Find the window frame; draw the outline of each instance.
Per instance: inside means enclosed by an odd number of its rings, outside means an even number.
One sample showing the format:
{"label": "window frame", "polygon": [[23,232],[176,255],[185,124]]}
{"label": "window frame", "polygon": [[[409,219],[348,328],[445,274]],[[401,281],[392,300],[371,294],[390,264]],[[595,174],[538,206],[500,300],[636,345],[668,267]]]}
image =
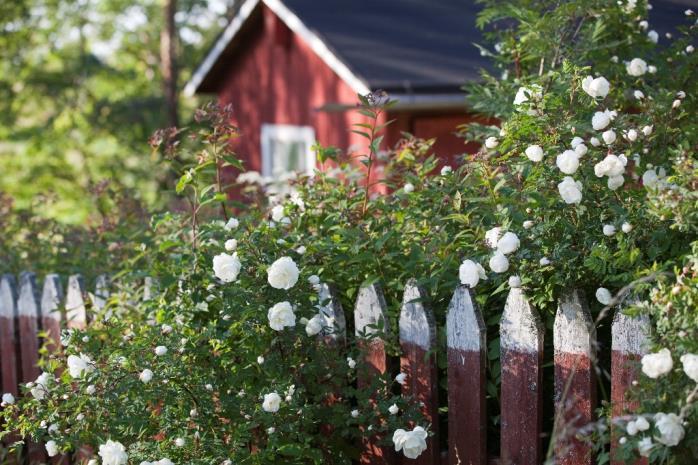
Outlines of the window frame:
{"label": "window frame", "polygon": [[[262,176],[269,177],[274,176],[273,171],[273,158],[271,152],[270,139],[280,140],[286,142],[302,141],[306,144],[305,163],[306,168],[305,172],[300,174],[312,174],[315,169],[315,154],[312,149],[312,146],[315,142],[315,129],[311,126],[307,126],[284,124],[279,124],[263,123],[261,127],[260,141],[261,149],[261,159]],[[284,172],[283,175],[289,172]]]}

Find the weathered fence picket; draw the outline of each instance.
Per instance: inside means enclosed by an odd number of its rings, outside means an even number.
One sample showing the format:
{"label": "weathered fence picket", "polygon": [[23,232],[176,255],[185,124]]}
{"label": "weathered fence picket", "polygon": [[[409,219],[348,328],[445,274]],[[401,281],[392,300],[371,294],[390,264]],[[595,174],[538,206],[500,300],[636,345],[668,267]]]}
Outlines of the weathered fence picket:
{"label": "weathered fence picket", "polygon": [[[378,330],[382,328],[384,334],[388,334],[390,330],[389,321],[387,317],[387,305],[380,285],[374,283],[360,289],[356,300],[354,313],[356,337],[360,339],[356,342],[362,347],[365,353],[365,362],[367,369],[358,376],[358,384],[360,388],[369,388],[376,373],[383,374],[390,371],[389,361],[386,351],[385,343]],[[360,463],[374,465],[387,465],[394,462],[394,451],[389,447],[378,445],[380,438],[374,435],[366,438],[363,442],[363,451],[360,458]]]}
{"label": "weathered fence picket", "polygon": [[482,315],[477,305],[473,291],[466,286],[460,284],[455,291],[449,305],[446,324],[447,328],[448,424],[448,449],[449,465],[483,465],[487,464],[486,415],[486,388],[485,384],[486,366],[486,329]]}
{"label": "weathered fence picket", "polygon": [[512,288],[508,295],[500,326],[501,400],[501,465],[539,465],[542,460],[541,440],[543,403],[542,394],[542,366],[544,329],[537,312],[530,304],[520,288]]}
{"label": "weathered fence picket", "polygon": [[[611,388],[612,416],[617,418],[632,412],[638,406],[636,402],[629,402],[626,395],[628,390],[637,379],[639,374],[638,363],[641,357],[647,352],[650,323],[648,316],[631,317],[623,313],[621,309],[617,309],[612,323]],[[623,434],[613,427],[613,441],[611,445],[611,464],[616,465],[621,465],[623,462],[615,458],[618,436]],[[638,458],[633,465],[643,465],[648,463],[648,458]]]}
{"label": "weathered fence picket", "polygon": [[[487,449],[486,388],[487,350],[485,325],[473,291],[466,286],[457,286],[449,304],[446,319],[448,395],[448,432],[446,457],[440,451],[437,391],[436,341],[437,329],[426,292],[411,279],[405,286],[399,320],[400,370],[407,376],[401,392],[420,401],[425,419],[421,426],[429,425],[432,433],[426,451],[415,460],[407,460],[396,455],[390,445],[379,445],[380,438],[366,431],[359,463],[380,465],[415,464],[484,465],[491,462]],[[88,294],[81,275],[70,276],[64,297],[59,275],[47,275],[39,298],[35,274],[22,272],[19,288],[13,275],[0,276],[0,378],[3,391],[18,396],[18,383],[36,380],[38,373],[39,331],[44,330],[49,351],[60,351],[60,335],[63,328],[84,328],[94,312],[104,309],[109,297],[109,281],[104,275],[97,279],[94,294]],[[500,465],[539,465],[544,459],[541,445],[543,404],[542,391],[542,364],[544,329],[538,314],[519,287],[509,291],[500,324],[501,410]],[[556,427],[553,433],[555,463],[563,465],[590,465],[594,462],[588,447],[574,435],[592,422],[595,403],[595,329],[582,292],[575,290],[564,295],[559,303],[553,331],[554,352]],[[377,374],[397,375],[398,370],[387,355],[385,337],[391,335],[386,303],[379,283],[360,288],[355,302],[354,319],[356,342],[364,351],[366,369],[357,374],[359,388],[371,387]],[[650,322],[645,318],[633,318],[617,310],[612,327],[611,398],[614,418],[630,413],[636,406],[625,398],[638,375],[638,360],[645,352]],[[319,336],[341,358],[347,342],[346,321],[335,290],[322,283],[317,289],[320,301],[317,309],[325,319],[325,328]],[[29,444],[25,463],[45,461],[45,450],[38,444]],[[95,452],[86,445],[74,454],[73,463],[86,462]],[[153,280],[147,280],[143,299],[153,298]],[[51,459],[53,465],[71,463],[67,455]],[[637,460],[634,465],[645,465],[647,461]],[[613,441],[612,456],[617,444]]]}
{"label": "weathered fence picket", "polygon": [[438,412],[438,387],[436,353],[436,324],[433,313],[426,302],[428,298],[426,293],[413,278],[405,286],[402,306],[399,319],[399,336],[402,356],[400,362],[401,372],[406,375],[406,379],[402,386],[402,393],[415,399],[423,405],[421,409],[426,423],[430,424],[433,435],[427,439],[427,450],[411,462],[417,465],[435,465],[440,463],[440,457],[438,433],[439,429]]}
{"label": "weathered fence picket", "polygon": [[554,355],[556,419],[553,434],[556,464],[565,465],[591,465],[593,461],[590,444],[578,440],[575,436],[579,430],[592,422],[596,401],[596,377],[594,371],[595,349],[596,344],[594,327],[589,310],[583,295],[579,290],[573,290],[563,295],[559,302],[554,324]]}

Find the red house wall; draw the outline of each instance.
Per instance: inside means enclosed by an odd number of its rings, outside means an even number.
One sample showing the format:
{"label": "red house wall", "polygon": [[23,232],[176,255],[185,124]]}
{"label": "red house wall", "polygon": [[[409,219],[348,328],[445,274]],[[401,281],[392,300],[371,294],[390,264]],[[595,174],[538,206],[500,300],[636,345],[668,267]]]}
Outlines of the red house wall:
{"label": "red house wall", "polygon": [[[351,132],[353,125],[367,119],[353,110],[334,112],[317,110],[328,103],[355,105],[357,101],[356,93],[327,66],[300,37],[291,32],[271,10],[263,5],[262,17],[255,26],[258,30],[249,35],[242,44],[243,50],[237,53],[222,77],[218,98],[222,104],[232,103],[235,111],[234,123],[240,128],[240,136],[236,143],[236,151],[249,170],[262,171],[260,135],[262,123],[302,125],[313,126],[318,141],[323,145],[332,145],[349,152],[364,151],[366,147],[365,138]],[[463,141],[452,134],[457,126],[467,121],[469,117],[464,113],[423,113],[399,112],[388,117],[397,119],[386,133],[385,144],[391,147],[400,139],[400,131],[410,132],[419,137],[438,137],[437,153],[448,156],[466,151]]]}

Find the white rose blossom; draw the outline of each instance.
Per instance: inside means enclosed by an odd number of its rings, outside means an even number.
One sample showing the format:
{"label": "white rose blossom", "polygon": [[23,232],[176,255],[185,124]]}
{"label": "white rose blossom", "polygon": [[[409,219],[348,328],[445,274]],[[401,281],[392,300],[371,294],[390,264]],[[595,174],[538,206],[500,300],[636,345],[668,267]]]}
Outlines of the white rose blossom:
{"label": "white rose blossom", "polygon": [[120,442],[109,440],[104,444],[100,445],[98,454],[102,459],[102,465],[126,465],[128,458],[125,447]]}
{"label": "white rose blossom", "polygon": [[154,350],[155,354],[158,356],[162,356],[166,355],[168,351],[167,347],[160,345],[162,346],[157,346]]}
{"label": "white rose blossom", "polygon": [[522,225],[524,229],[528,230],[534,226],[534,222],[531,220],[525,220]]}
{"label": "white rose blossom", "polygon": [[286,327],[294,327],[296,322],[295,314],[291,305],[287,300],[276,304],[268,310],[268,319],[270,328],[276,331],[281,331]]}
{"label": "white rose blossom", "polygon": [[496,273],[503,273],[507,271],[509,267],[509,262],[506,256],[502,252],[496,251],[489,261],[489,266],[492,271]]}
{"label": "white rose blossom", "polygon": [[656,171],[653,169],[648,169],[643,173],[642,178],[642,182],[644,186],[650,188],[654,188],[658,186],[659,182],[659,178]]}
{"label": "white rose blossom", "polygon": [[54,457],[59,454],[59,450],[57,444],[54,440],[50,440],[46,442],[45,447],[47,453],[49,457]]}
{"label": "white rose blossom", "polygon": [[305,327],[306,333],[309,336],[314,336],[318,334],[324,329],[325,319],[321,314],[317,314],[311,318],[308,322]]}
{"label": "white rose blossom", "polygon": [[635,436],[639,432],[647,431],[650,427],[649,422],[644,417],[640,416],[634,420],[629,421],[626,426],[626,430],[627,434],[631,436]]}
{"label": "white rose blossom", "polygon": [[403,385],[406,383],[407,375],[404,373],[398,373],[400,374],[396,375],[395,380],[398,384]]}
{"label": "white rose blossom", "polygon": [[676,446],[684,437],[685,431],[682,425],[682,419],[677,415],[673,413],[666,414],[661,412],[654,415],[655,426],[660,433],[660,436],[654,438],[659,442],[667,446]]}
{"label": "white rose blossom", "polygon": [[273,221],[278,222],[282,222],[282,221],[285,217],[284,210],[284,206],[282,205],[277,205],[272,208],[271,213],[271,217]]}
{"label": "white rose blossom", "polygon": [[287,290],[293,287],[297,282],[299,275],[299,270],[296,264],[291,257],[284,256],[278,259],[268,268],[268,281],[271,286],[277,289],[282,289]]}
{"label": "white rose blossom", "polygon": [[226,230],[230,230],[237,229],[239,226],[239,221],[235,218],[230,218],[224,227]]}
{"label": "white rose blossom", "polygon": [[490,136],[485,140],[485,144],[486,148],[490,149],[494,149],[495,148],[499,145],[499,141],[496,137]]}
{"label": "white rose blossom", "polygon": [[668,348],[663,348],[658,352],[644,355],[641,360],[642,368],[642,372],[647,376],[654,379],[658,378],[670,372],[673,367],[673,362],[671,354]]}
{"label": "white rose blossom", "polygon": [[562,173],[567,174],[574,174],[577,170],[579,166],[579,158],[577,154],[572,150],[566,150],[561,154],[557,156],[556,160],[556,164]]}
{"label": "white rose blossom", "polygon": [[582,80],[582,87],[585,92],[589,95],[594,98],[603,98],[607,96],[609,92],[610,88],[610,84],[607,79],[603,77],[593,78],[592,76],[588,76]]}
{"label": "white rose blossom", "polygon": [[596,290],[595,296],[598,302],[599,302],[604,305],[608,305],[611,301],[612,300],[612,296],[609,290],[605,288],[601,287]]}
{"label": "white rose blossom", "polygon": [[535,162],[539,162],[543,159],[544,153],[542,148],[538,145],[531,145],[525,149],[525,154],[530,161]]}
{"label": "white rose blossom", "polygon": [[613,154],[608,154],[602,161],[598,163],[594,166],[594,172],[597,177],[601,177],[606,176],[611,177],[618,176],[623,174],[625,170],[625,166],[622,161],[619,157]]}
{"label": "white rose blossom", "polygon": [[628,223],[629,222],[624,222],[621,227],[622,231],[626,234],[631,232],[633,228],[632,224]]}
{"label": "white rose blossom", "polygon": [[1,406],[11,405],[15,403],[15,398],[13,394],[11,393],[4,393],[2,396]]}
{"label": "white rose blossom", "polygon": [[503,228],[497,226],[492,228],[485,233],[485,242],[487,246],[493,249],[496,248]]}
{"label": "white rose blossom", "polygon": [[449,174],[453,171],[451,166],[446,165],[441,168],[440,173],[443,176],[445,176]]}
{"label": "white rose blossom", "polygon": [[228,283],[236,281],[241,269],[241,263],[236,253],[232,254],[221,253],[213,258],[213,269],[216,277],[225,283]]}
{"label": "white rose blossom", "polygon": [[610,236],[608,237],[615,235],[616,231],[616,227],[610,224],[606,224],[602,226],[602,231],[605,236]]}
{"label": "white rose blossom", "polygon": [[617,176],[613,176],[609,177],[607,181],[607,185],[610,190],[615,190],[621,187],[624,183],[624,177],[623,175],[619,175]]}
{"label": "white rose blossom", "polygon": [[75,379],[80,378],[85,374],[88,374],[94,371],[95,368],[94,363],[88,356],[84,354],[80,354],[79,356],[74,355],[70,355],[67,359],[67,364],[70,376]]}
{"label": "white rose blossom", "polygon": [[574,147],[574,152],[578,155],[576,156],[581,157],[583,156],[588,152],[588,148],[585,144],[581,143]]}
{"label": "white rose blossom", "polygon": [[48,391],[48,385],[52,378],[50,374],[46,372],[42,372],[36,379],[33,383],[30,391],[32,395],[35,399],[40,400],[44,399],[46,394]]}
{"label": "white rose blossom", "polygon": [[497,241],[497,245],[496,250],[501,253],[506,255],[515,252],[518,248],[520,244],[520,240],[516,234],[512,232],[507,232]]}
{"label": "white rose blossom", "polygon": [[698,383],[698,354],[685,354],[680,357],[683,366],[683,370],[686,375],[695,382]]}
{"label": "white rose blossom", "polygon": [[617,137],[615,131],[611,129],[606,131],[602,133],[602,138],[606,144],[607,145],[611,145],[615,142]]}
{"label": "white rose blossom", "polygon": [[647,34],[648,39],[655,44],[658,43],[659,37],[658,33],[654,30],[650,30]]}
{"label": "white rose blossom", "polygon": [[601,144],[600,140],[596,137],[591,137],[590,140],[591,145],[595,147],[597,147],[601,145]]}
{"label": "white rose blossom", "polygon": [[409,194],[409,193],[413,192],[415,188],[413,184],[408,182],[404,184],[403,189],[404,192]]}
{"label": "white rose blossom", "polygon": [[265,412],[272,413],[276,413],[280,409],[281,397],[275,392],[271,392],[273,393],[265,394],[264,397],[262,407]]}
{"label": "white rose blossom", "polygon": [[615,111],[611,111],[607,109],[603,111],[595,112],[592,118],[592,125],[593,129],[598,130],[602,130],[606,128],[615,118],[617,114]]}
{"label": "white rose blossom", "polygon": [[563,181],[558,184],[558,190],[564,202],[568,204],[577,204],[581,202],[582,198],[582,186],[581,182],[574,180],[571,176],[566,176]]}
{"label": "white rose blossom", "polygon": [[144,369],[139,375],[139,380],[145,384],[149,383],[152,380],[153,376],[153,372],[149,369]]}
{"label": "white rose blossom", "polygon": [[638,452],[641,456],[645,457],[649,457],[650,454],[654,446],[650,437],[646,437],[638,442]]}
{"label": "white rose blossom", "polygon": [[236,250],[237,246],[237,240],[235,239],[229,239],[224,243],[224,247],[226,251],[232,251]]}
{"label": "white rose blossom", "polygon": [[[535,84],[528,87],[524,86],[519,88],[515,96],[513,103],[516,107],[530,101],[538,101],[542,99],[542,86]],[[529,111],[529,114],[535,114],[535,111]]]}
{"label": "white rose blossom", "polygon": [[648,70],[648,66],[646,62],[640,58],[633,58],[626,66],[626,70],[628,74],[632,76],[637,77],[644,75]]}
{"label": "white rose blossom", "polygon": [[425,451],[427,447],[426,440],[428,434],[424,428],[417,426],[411,431],[407,431],[403,429],[396,430],[393,435],[393,441],[396,452],[402,451],[406,458],[415,459]]}
{"label": "white rose blossom", "polygon": [[459,269],[459,277],[461,284],[468,285],[471,289],[476,287],[480,280],[482,272],[481,271],[482,267],[477,263],[471,260],[464,260]]}

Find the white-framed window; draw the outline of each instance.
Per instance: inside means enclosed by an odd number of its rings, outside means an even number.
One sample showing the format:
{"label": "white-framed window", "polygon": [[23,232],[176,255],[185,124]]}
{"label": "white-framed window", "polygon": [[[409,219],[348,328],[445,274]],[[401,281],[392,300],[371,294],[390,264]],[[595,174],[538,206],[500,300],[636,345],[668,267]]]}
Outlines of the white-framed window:
{"label": "white-framed window", "polygon": [[305,126],[270,124],[262,124],[261,133],[262,175],[274,179],[278,179],[291,173],[304,174],[312,174],[315,168],[315,155],[312,149],[315,139],[315,130],[309,126]]}

